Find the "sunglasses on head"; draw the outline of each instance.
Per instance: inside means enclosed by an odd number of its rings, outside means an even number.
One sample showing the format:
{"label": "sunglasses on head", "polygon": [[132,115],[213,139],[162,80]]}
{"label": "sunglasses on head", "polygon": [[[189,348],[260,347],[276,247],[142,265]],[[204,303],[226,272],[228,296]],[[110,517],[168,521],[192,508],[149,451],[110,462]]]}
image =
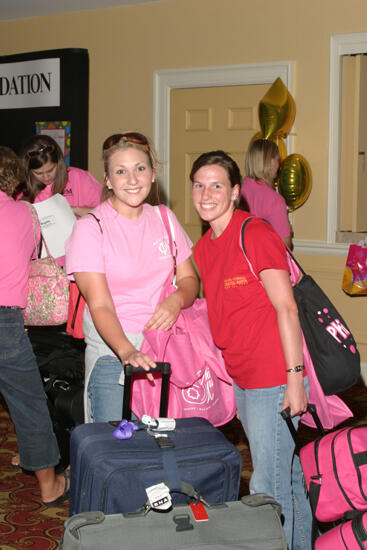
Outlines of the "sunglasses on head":
{"label": "sunglasses on head", "polygon": [[53,152],[54,150],[54,146],[52,145],[45,145],[40,147],[36,150],[31,151],[27,152],[27,156],[31,158],[34,157],[35,157],[42,153]]}
{"label": "sunglasses on head", "polygon": [[104,151],[115,145],[119,144],[121,142],[132,143],[143,146],[149,147],[149,142],[145,136],[137,132],[128,132],[124,133],[115,134],[109,137],[104,141],[103,146],[103,151]]}

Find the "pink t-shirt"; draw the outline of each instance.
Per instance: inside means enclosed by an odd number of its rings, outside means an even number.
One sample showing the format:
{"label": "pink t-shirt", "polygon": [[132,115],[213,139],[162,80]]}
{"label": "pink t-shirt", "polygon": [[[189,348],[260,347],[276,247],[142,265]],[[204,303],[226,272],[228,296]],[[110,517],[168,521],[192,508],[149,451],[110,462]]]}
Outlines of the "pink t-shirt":
{"label": "pink t-shirt", "polygon": [[[68,167],[68,181],[62,194],[67,200],[71,207],[90,207],[92,208],[100,204],[101,200],[102,187],[94,177],[87,171],[73,167]],[[48,199],[52,196],[52,184],[45,187],[35,198],[34,203],[42,202]],[[62,267],[65,265],[65,256],[56,258],[57,263]]]}
{"label": "pink t-shirt", "polygon": [[273,189],[263,180],[256,181],[252,178],[246,177],[242,183],[241,192],[248,204],[250,213],[266,220],[270,223],[281,238],[284,239],[291,235],[291,230],[288,218],[286,202],[283,196],[282,196]]}
{"label": "pink t-shirt", "polygon": [[[125,332],[134,334],[140,332],[153,313],[159,301],[163,286],[172,269],[173,263],[167,233],[160,217],[152,206],[144,203],[142,215],[137,219],[128,219],[117,213],[108,200],[93,210],[93,214],[100,220],[100,224],[90,215],[83,216],[75,223],[72,234],[66,243],[66,270],[69,275],[76,272],[85,272],[104,273],[112,296],[118,317]],[[192,243],[178,222],[173,213],[169,210],[169,217],[173,224],[177,249],[177,264],[181,263],[191,256]]]}
{"label": "pink t-shirt", "polygon": [[[68,181],[62,194],[67,200],[71,207],[94,207],[101,203],[102,186],[89,172],[75,167],[68,167]],[[34,201],[35,203],[44,201],[52,196],[52,185],[50,184],[45,187],[36,197]]]}
{"label": "pink t-shirt", "polygon": [[17,202],[0,190],[0,232],[1,236],[0,253],[0,305],[5,306],[17,306],[23,308],[26,306],[26,302],[28,291],[28,282],[30,267],[30,262],[35,246],[32,218],[29,207],[25,204],[21,202]]}

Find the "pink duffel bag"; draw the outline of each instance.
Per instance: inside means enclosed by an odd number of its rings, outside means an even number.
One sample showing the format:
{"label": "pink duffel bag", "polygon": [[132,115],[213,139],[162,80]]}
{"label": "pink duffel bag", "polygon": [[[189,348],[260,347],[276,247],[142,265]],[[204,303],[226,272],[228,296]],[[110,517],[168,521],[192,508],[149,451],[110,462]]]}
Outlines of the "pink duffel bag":
{"label": "pink duffel bag", "polygon": [[346,427],[330,433],[302,447],[300,451],[300,458],[309,494],[311,508],[315,517],[322,522],[333,522],[340,519],[348,512],[363,511],[367,510],[367,424],[351,427]]}
{"label": "pink duffel bag", "polygon": [[342,523],[318,538],[315,544],[315,550],[356,550],[367,549],[367,513],[363,513],[352,520]]}

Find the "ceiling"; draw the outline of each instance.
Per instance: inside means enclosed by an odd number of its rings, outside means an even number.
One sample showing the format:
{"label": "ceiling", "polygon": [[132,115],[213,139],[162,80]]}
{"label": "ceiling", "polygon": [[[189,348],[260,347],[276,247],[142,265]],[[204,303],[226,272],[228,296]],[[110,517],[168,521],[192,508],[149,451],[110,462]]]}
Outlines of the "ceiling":
{"label": "ceiling", "polygon": [[47,15],[81,11],[86,10],[102,9],[128,5],[155,2],[162,0],[0,0],[0,21],[25,18],[36,17]]}

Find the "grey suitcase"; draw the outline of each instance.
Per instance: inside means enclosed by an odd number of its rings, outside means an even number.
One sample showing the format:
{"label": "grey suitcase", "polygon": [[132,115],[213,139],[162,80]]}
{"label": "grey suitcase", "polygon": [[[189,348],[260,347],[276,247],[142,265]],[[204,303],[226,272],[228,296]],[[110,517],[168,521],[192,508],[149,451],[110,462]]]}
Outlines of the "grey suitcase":
{"label": "grey suitcase", "polygon": [[206,509],[209,519],[205,521],[196,521],[190,507],[184,504],[176,506],[168,512],[151,511],[147,513],[144,509],[135,513],[106,515],[102,512],[85,512],[73,516],[65,522],[65,531],[60,543],[60,550],[130,550],[193,550],[231,550],[287,550],[287,545],[280,519],[280,505],[273,499],[265,495],[248,495],[238,501],[209,505]]}

